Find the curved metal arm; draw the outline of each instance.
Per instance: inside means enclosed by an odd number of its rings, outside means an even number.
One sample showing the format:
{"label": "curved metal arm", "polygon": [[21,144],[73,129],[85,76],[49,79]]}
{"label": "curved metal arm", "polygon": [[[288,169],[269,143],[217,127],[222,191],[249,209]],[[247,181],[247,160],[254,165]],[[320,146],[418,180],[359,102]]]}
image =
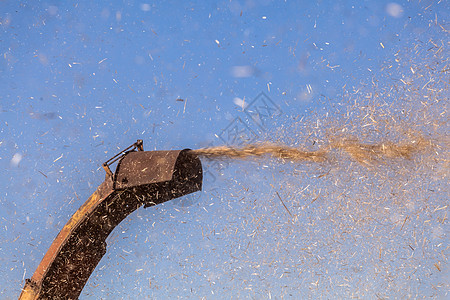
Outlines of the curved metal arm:
{"label": "curved metal arm", "polygon": [[113,176],[106,175],[105,180],[81,207],[74,214],[55,239],[31,278],[27,280],[19,299],[77,299],[89,277],[106,252],[106,239],[113,229],[125,218],[140,206],[151,206],[200,190],[202,185],[202,168],[200,160],[196,155],[187,149],[172,151],[131,151],[123,153]]}

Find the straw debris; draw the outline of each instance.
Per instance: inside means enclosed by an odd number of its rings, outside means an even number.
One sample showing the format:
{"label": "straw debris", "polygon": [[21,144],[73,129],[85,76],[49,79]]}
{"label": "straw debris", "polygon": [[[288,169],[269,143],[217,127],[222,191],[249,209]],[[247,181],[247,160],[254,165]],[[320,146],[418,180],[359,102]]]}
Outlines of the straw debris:
{"label": "straw debris", "polygon": [[329,160],[331,150],[336,149],[347,154],[354,160],[364,165],[370,165],[376,162],[387,159],[411,159],[415,154],[426,151],[433,144],[428,140],[422,137],[418,137],[408,142],[395,143],[390,141],[376,144],[371,144],[363,143],[354,138],[342,138],[321,149],[314,151],[308,151],[291,147],[286,145],[265,143],[246,145],[240,148],[236,148],[229,146],[222,146],[192,150],[193,154],[214,159],[226,158],[231,159],[245,159],[255,157],[262,157],[269,156],[280,159],[295,161],[302,161],[323,162]]}

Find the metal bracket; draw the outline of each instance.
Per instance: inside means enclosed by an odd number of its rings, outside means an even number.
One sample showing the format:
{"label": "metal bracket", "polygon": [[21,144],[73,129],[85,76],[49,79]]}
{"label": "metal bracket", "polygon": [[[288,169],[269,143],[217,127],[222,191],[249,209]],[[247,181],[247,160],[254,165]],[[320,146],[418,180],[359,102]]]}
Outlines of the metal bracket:
{"label": "metal bracket", "polygon": [[117,154],[102,164],[102,166],[104,169],[107,175],[109,175],[113,180],[113,174],[109,166],[120,159],[125,155],[136,150],[140,151],[144,151],[143,146],[143,140],[138,139],[137,142],[128,147]]}

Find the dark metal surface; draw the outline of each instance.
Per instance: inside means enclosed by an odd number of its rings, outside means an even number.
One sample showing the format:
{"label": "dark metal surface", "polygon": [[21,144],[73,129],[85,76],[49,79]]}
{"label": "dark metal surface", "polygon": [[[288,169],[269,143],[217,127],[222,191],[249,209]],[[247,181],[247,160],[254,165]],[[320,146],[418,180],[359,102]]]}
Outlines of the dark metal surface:
{"label": "dark metal surface", "polygon": [[71,218],[61,231],[53,242],[31,279],[27,280],[19,299],[77,299],[89,277],[103,256],[106,252],[106,238],[120,222],[140,206],[151,206],[200,190],[202,186],[202,167],[199,158],[186,149],[174,151],[135,151],[123,153],[113,176],[106,176],[105,180],[99,187]]}
{"label": "dark metal surface", "polygon": [[114,189],[123,189],[157,182],[168,181],[172,178],[172,174],[175,163],[180,151],[153,151],[151,152],[132,152],[125,156],[118,164],[114,178],[115,182]]}

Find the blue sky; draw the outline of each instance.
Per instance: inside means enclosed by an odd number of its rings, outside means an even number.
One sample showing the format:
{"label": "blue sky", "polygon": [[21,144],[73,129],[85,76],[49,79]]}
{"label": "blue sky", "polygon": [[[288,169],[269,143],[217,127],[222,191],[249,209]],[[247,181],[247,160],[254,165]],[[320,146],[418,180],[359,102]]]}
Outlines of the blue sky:
{"label": "blue sky", "polygon": [[[145,150],[195,148],[228,143],[224,130],[238,117],[247,132],[253,132],[257,139],[305,146],[315,136],[319,146],[333,126],[347,126],[354,135],[373,139],[398,138],[389,124],[372,132],[352,124],[364,123],[364,111],[409,122],[411,129],[422,131],[438,143],[448,127],[445,117],[448,94],[448,4],[444,1],[266,1],[169,1],[159,2],[123,1],[66,3],[57,1],[0,1],[0,165],[4,170],[0,182],[1,277],[0,296],[9,300],[17,297],[60,229],[105,178],[100,164],[137,139],[143,139]],[[445,143],[431,164],[431,155],[396,169],[371,171],[347,161],[331,167],[270,161],[232,162],[204,162],[206,175],[203,192],[153,208],[137,210],[111,234],[107,253],[85,287],[81,298],[290,298],[323,298],[431,296],[442,297],[448,292],[448,231],[445,168],[441,165],[448,147]],[[261,127],[247,114],[245,108],[263,92],[280,110]],[[297,217],[291,220],[273,191],[278,191]],[[384,205],[380,211],[363,209],[365,204],[379,201]],[[430,106],[426,116],[415,112]],[[351,222],[358,215],[369,222]],[[324,200],[311,203],[317,193]],[[339,217],[330,217],[332,211],[340,211]],[[331,169],[330,176],[317,178]],[[409,204],[397,205],[405,197]],[[425,119],[434,118],[436,127]],[[404,227],[397,225],[407,217]]]}

